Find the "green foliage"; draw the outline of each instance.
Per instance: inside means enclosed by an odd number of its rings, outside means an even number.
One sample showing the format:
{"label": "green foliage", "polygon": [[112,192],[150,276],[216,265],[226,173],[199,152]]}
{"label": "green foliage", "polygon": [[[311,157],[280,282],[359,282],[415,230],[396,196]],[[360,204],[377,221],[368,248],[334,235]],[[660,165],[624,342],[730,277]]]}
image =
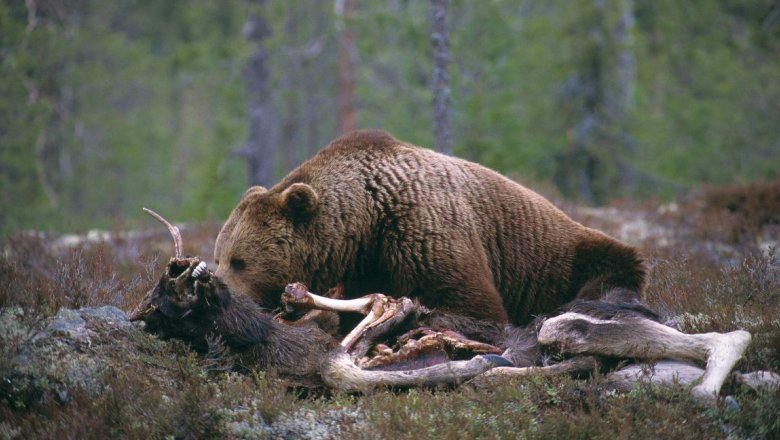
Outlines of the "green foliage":
{"label": "green foliage", "polygon": [[[245,164],[237,152],[247,135],[243,70],[252,49],[241,34],[248,13],[260,13],[270,28],[268,64],[279,128],[277,173],[279,177],[336,136],[338,31],[332,3],[269,0],[261,5],[235,0],[24,2],[0,1],[0,234],[27,228],[65,230],[112,226],[140,219],[139,206],[151,205],[186,220],[223,219],[245,187]],[[525,180],[555,181],[566,195],[575,195],[563,182],[590,166],[595,200],[627,195],[667,196],[701,182],[722,183],[778,179],[780,108],[779,60],[780,12],[772,0],[612,0],[579,2],[490,0],[477,2],[451,1],[448,18],[451,47],[452,130],[455,153]],[[369,0],[356,3],[353,17],[345,24],[355,30],[356,100],[358,126],[383,128],[412,143],[432,145],[431,60],[429,5],[426,1]],[[628,52],[635,60],[629,107],[623,114],[602,102],[617,92],[619,60]],[[635,23],[626,41],[615,37],[623,5],[629,4]],[[586,136],[579,134],[589,110],[599,117],[597,129]]]}
{"label": "green foliage", "polygon": [[0,104],[3,138],[2,158],[3,211],[14,210],[0,222],[0,230],[8,232],[23,227],[50,228],[71,228],[103,226],[137,216],[138,209],[146,204],[170,207],[178,216],[197,219],[224,214],[242,189],[241,168],[226,170],[226,166],[233,165],[229,152],[242,140],[244,109],[240,73],[246,51],[239,33],[243,18],[243,2],[195,2],[182,0],[171,2],[136,1],[119,3],[85,1],[56,8],[54,4],[41,3],[32,22],[23,2],[4,2],[0,8],[3,25],[2,100]]}
{"label": "green foliage", "polygon": [[640,71],[638,94],[638,114],[643,116],[635,118],[637,135],[643,146],[639,151],[639,158],[647,170],[682,183],[707,182],[749,181],[762,178],[778,178],[777,169],[770,159],[778,157],[777,130],[778,107],[768,102],[776,100],[778,89],[776,81],[770,80],[778,75],[778,23],[766,14],[775,9],[770,2],[752,2],[746,1],[718,2],[698,1],[685,3],[660,1],[638,3],[637,21],[640,34],[648,36],[638,48]]}

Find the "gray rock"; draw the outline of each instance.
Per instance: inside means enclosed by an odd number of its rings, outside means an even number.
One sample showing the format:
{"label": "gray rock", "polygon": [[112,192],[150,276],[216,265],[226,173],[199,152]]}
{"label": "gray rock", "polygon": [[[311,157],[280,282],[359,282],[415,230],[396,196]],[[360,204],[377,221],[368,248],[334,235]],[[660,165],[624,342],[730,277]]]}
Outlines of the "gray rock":
{"label": "gray rock", "polygon": [[729,395],[724,398],[724,407],[726,411],[731,412],[735,412],[733,413],[739,412],[740,408],[740,406],[738,402],[733,396]]}
{"label": "gray rock", "polygon": [[745,385],[756,391],[764,390],[770,392],[780,390],[780,374],[769,371],[757,371],[753,372],[741,374],[739,373],[733,373],[738,383]]}
{"label": "gray rock", "polygon": [[226,424],[226,429],[232,437],[244,439],[265,439],[269,437],[270,426],[263,420],[256,408],[256,401],[253,400],[246,405],[233,408],[228,410],[229,421]]}
{"label": "gray rock", "polygon": [[23,312],[11,309],[0,310],[0,330],[5,331],[0,337],[0,341],[8,347],[14,346],[5,353],[8,357],[1,379],[5,382],[0,386],[0,395],[4,392],[25,406],[47,395],[53,396],[57,401],[69,401],[68,388],[76,386],[88,392],[100,392],[104,382],[101,376],[110,367],[122,361],[122,356],[138,357],[137,339],[139,333],[128,320],[124,312],[113,306],[104,306],[77,310],[61,308],[54,317],[44,320],[25,319]]}
{"label": "gray rock", "polygon": [[365,424],[364,416],[358,410],[342,409],[336,409],[320,413],[307,409],[303,409],[280,417],[266,432],[269,438],[298,439],[342,439],[346,433],[342,432],[342,428],[346,425],[354,425],[361,426]]}
{"label": "gray rock", "polygon": [[24,310],[18,307],[0,309],[0,343],[5,349],[12,345],[28,339],[33,334],[33,330],[29,326],[24,324]]}
{"label": "gray rock", "polygon": [[87,342],[89,338],[89,333],[86,327],[86,322],[77,311],[63,308],[59,310],[52,322],[48,325],[43,334],[36,335],[34,341],[39,340],[48,336],[64,337],[79,342]]}
{"label": "gray rock", "polygon": [[84,319],[89,320],[102,320],[109,324],[113,324],[120,327],[125,327],[132,326],[132,323],[129,321],[126,313],[115,306],[103,306],[101,307],[91,307],[83,308],[78,311],[79,315]]}

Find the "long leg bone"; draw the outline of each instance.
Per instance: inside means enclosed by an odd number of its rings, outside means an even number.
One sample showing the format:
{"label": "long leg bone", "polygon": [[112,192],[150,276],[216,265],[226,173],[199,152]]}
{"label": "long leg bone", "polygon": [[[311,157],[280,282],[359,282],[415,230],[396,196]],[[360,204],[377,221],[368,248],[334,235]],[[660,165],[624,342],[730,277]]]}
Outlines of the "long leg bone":
{"label": "long leg bone", "polygon": [[[606,377],[611,385],[619,391],[629,392],[638,381],[664,385],[677,384],[684,386],[690,385],[699,379],[705,374],[705,370],[688,362],[680,361],[662,360],[651,365],[645,364],[632,364],[611,373]],[[780,375],[769,371],[755,371],[748,373],[733,372],[731,376],[735,383],[744,385],[756,391],[763,390],[771,392],[780,390]]]}
{"label": "long leg bone", "polygon": [[697,366],[685,361],[663,360],[650,364],[631,364],[608,374],[607,379],[611,387],[616,390],[622,392],[628,392],[632,390],[634,386],[638,382],[669,386],[676,384],[684,387],[689,385],[700,379],[703,375],[705,370]]}
{"label": "long leg bone", "polygon": [[356,312],[366,315],[364,319],[341,341],[341,345],[348,351],[362,339],[365,343],[361,344],[353,354],[358,357],[362,357],[368,349],[372,340],[387,332],[406,319],[416,306],[409,298],[393,299],[381,294],[374,294],[351,300],[342,300],[323,297],[307,291],[306,286],[300,283],[294,283],[287,286],[282,297],[283,307],[288,311],[296,311],[314,309],[341,312]]}
{"label": "long leg bone", "polygon": [[281,299],[282,305],[288,312],[297,311],[306,311],[315,309],[322,310],[340,312],[354,312],[366,315],[370,312],[375,300],[374,296],[385,296],[380,294],[368,295],[360,298],[348,300],[333,299],[314,294],[307,291],[307,287],[301,283],[292,283],[287,285]]}
{"label": "long leg bone", "polygon": [[780,390],[780,375],[770,371],[754,371],[756,372],[744,373],[734,373],[735,380],[739,383],[747,386],[754,390],[776,391]]}
{"label": "long leg bone", "polygon": [[520,367],[502,366],[489,370],[472,380],[473,385],[482,386],[491,384],[494,380],[500,377],[523,377],[536,375],[543,376],[553,376],[563,374],[588,373],[596,370],[599,366],[599,361],[594,356],[576,356],[576,357],[564,360],[556,364],[545,366]]}
{"label": "long leg bone", "polygon": [[556,345],[563,353],[601,355],[642,359],[661,359],[690,360],[706,363],[706,369],[701,383],[691,390],[694,395],[708,400],[716,397],[729,373],[745,351],[751,339],[749,332],[739,330],[728,333],[685,334],[664,325],[648,319],[636,317],[618,320],[601,320],[582,314],[569,312],[549,319],[543,323],[538,335],[538,342],[543,345]]}
{"label": "long leg bone", "polygon": [[480,355],[466,361],[452,361],[420,369],[401,371],[386,371],[364,370],[354,364],[350,356],[346,353],[341,353],[326,360],[321,369],[321,375],[326,384],[333,388],[348,392],[369,390],[382,387],[399,387],[403,388],[421,386],[433,386],[447,384],[461,383],[498,366],[505,366],[507,361],[499,356],[489,355]]}

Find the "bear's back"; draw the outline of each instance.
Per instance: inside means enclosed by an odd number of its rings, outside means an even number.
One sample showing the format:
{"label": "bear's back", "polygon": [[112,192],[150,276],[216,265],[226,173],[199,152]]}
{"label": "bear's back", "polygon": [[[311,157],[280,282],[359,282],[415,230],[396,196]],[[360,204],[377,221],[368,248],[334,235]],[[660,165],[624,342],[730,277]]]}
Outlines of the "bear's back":
{"label": "bear's back", "polygon": [[[641,291],[645,270],[636,251],[597,231],[585,227],[571,219],[542,196],[491,170],[474,163],[406,144],[379,130],[364,130],[349,134],[336,140],[300,168],[294,180],[304,179],[320,190],[325,206],[332,206],[332,215],[343,217],[337,223],[343,226],[369,211],[369,217],[355,223],[358,228],[371,228],[358,232],[378,246],[382,259],[368,263],[386,265],[394,295],[422,295],[420,280],[454,255],[472,258],[476,255],[484,262],[489,280],[495,287],[512,322],[522,324],[538,314],[550,312],[575,297],[593,294],[582,289],[601,291],[615,286]],[[373,252],[357,253],[359,258],[368,258]],[[437,244],[442,240],[450,240],[446,245]]]}

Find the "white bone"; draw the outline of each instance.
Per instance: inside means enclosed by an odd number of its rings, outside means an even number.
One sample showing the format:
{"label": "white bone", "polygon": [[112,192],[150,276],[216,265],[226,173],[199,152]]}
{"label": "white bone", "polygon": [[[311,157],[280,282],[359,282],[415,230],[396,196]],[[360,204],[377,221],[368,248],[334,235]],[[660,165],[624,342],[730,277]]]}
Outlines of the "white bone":
{"label": "white bone", "polygon": [[326,359],[322,366],[321,373],[324,382],[332,388],[347,392],[366,391],[377,388],[391,386],[401,387],[434,386],[439,384],[462,383],[496,366],[484,356],[478,356],[466,361],[453,361],[413,370],[393,371],[363,370],[356,366],[348,354],[342,351]]}
{"label": "white bone", "polygon": [[541,345],[556,344],[565,353],[603,355],[643,359],[658,359],[691,360],[706,363],[706,367],[702,382],[691,390],[693,395],[708,400],[716,397],[729,373],[746,349],[751,339],[749,332],[740,330],[724,334],[719,333],[685,334],[677,330],[651,320],[640,318],[613,320],[603,320],[580,314],[570,312],[546,320],[539,331],[538,340]]}
{"label": "white bone", "polygon": [[200,262],[194,269],[192,272],[192,277],[196,278],[201,274],[207,270],[207,264],[204,262]]}
{"label": "white bone", "polygon": [[371,324],[376,320],[376,316],[372,309],[366,316],[342,341],[341,344],[348,351],[354,343],[361,337],[370,324]]}
{"label": "white bone", "polygon": [[780,390],[780,374],[768,371],[754,371],[756,372],[744,373],[745,374],[734,373],[738,382],[747,386],[755,390],[766,390],[771,392]]}
{"label": "white bone", "polygon": [[312,308],[326,311],[345,312],[355,312],[363,314],[367,314],[371,311],[371,307],[374,303],[376,299],[374,295],[370,295],[355,299],[347,300],[334,299],[325,297],[307,292],[307,296],[311,300]]}
{"label": "white bone", "polygon": [[606,377],[612,387],[621,392],[627,392],[631,391],[637,382],[653,384],[663,386],[672,386],[676,384],[685,387],[690,385],[701,378],[705,371],[701,368],[688,362],[682,361],[663,360],[650,364],[632,364],[611,373]]}

